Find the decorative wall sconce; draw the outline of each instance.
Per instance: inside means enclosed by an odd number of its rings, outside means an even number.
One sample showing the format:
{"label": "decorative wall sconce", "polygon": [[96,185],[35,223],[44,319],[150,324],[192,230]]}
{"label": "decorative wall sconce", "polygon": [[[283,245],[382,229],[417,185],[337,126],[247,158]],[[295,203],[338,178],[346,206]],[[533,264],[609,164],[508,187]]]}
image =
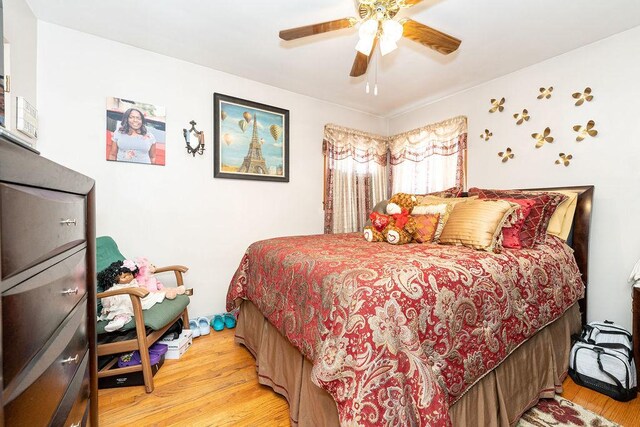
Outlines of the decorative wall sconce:
{"label": "decorative wall sconce", "polygon": [[183,135],[185,139],[187,152],[194,157],[198,154],[202,155],[204,151],[204,131],[197,131],[195,127],[196,123],[194,120],[190,121],[191,127],[189,130],[183,128]]}
{"label": "decorative wall sconce", "polygon": [[479,136],[486,141],[487,141],[491,138],[493,134],[487,129],[485,129],[484,133]]}
{"label": "decorative wall sconce", "polygon": [[529,114],[527,109],[523,109],[522,113],[517,113],[513,115],[514,119],[516,119],[516,125],[521,125],[524,121],[528,121],[530,118]]}
{"label": "decorative wall sconce", "polygon": [[535,147],[538,148],[542,147],[545,143],[551,143],[555,140],[554,139],[553,137],[549,136],[551,131],[549,127],[548,127],[544,129],[543,133],[533,133],[531,136],[537,141]]}
{"label": "decorative wall sconce", "polygon": [[548,99],[550,98],[552,94],[550,93],[553,91],[553,87],[552,86],[548,88],[541,87],[540,90],[539,88],[540,93],[537,97],[537,99],[544,99],[542,98]]}
{"label": "decorative wall sconce", "polygon": [[557,159],[555,162],[556,165],[564,164],[565,167],[569,166],[570,162],[571,158],[572,160],[572,156],[571,154],[559,153],[559,155],[560,159]]}
{"label": "decorative wall sconce", "polygon": [[509,159],[513,159],[514,157],[514,153],[513,153],[511,148],[507,146],[506,151],[502,152],[502,151],[498,153],[498,156],[502,158],[502,163],[506,163]]}
{"label": "decorative wall sconce", "polygon": [[489,110],[490,113],[493,113],[497,111],[502,112],[504,109],[505,98],[504,97],[499,100],[493,99],[490,100],[492,106]]}
{"label": "decorative wall sconce", "polygon": [[583,104],[585,101],[589,102],[595,97],[591,94],[592,90],[590,87],[586,87],[583,93],[577,92],[572,94],[572,98],[576,99],[575,106],[579,106]]}
{"label": "decorative wall sconce", "polygon": [[583,140],[588,136],[594,137],[599,133],[594,128],[596,122],[590,119],[585,128],[584,126],[578,125],[573,126],[574,131],[578,132],[576,139],[577,143]]}

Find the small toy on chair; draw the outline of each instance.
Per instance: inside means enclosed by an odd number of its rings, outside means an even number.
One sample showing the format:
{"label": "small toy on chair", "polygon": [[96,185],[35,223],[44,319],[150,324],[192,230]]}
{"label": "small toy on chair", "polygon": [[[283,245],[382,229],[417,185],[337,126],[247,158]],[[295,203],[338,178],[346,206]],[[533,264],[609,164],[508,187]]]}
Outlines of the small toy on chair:
{"label": "small toy on chair", "polygon": [[185,286],[169,287],[165,287],[154,275],[156,268],[146,257],[139,257],[134,260],[139,269],[138,275],[136,277],[138,284],[151,292],[164,292],[167,299],[175,299],[177,295],[185,294]]}
{"label": "small toy on chair", "polygon": [[[118,290],[126,288],[141,287],[136,279],[139,275],[139,268],[133,260],[115,261],[104,270],[98,274],[98,284],[105,292],[109,290]],[[112,332],[121,328],[131,320],[134,314],[131,298],[128,294],[119,294],[102,298],[102,311],[97,320],[108,320],[109,322],[105,327],[105,331]],[[164,291],[163,292],[150,293],[140,300],[143,310],[149,309],[155,304],[163,301],[165,297]]]}

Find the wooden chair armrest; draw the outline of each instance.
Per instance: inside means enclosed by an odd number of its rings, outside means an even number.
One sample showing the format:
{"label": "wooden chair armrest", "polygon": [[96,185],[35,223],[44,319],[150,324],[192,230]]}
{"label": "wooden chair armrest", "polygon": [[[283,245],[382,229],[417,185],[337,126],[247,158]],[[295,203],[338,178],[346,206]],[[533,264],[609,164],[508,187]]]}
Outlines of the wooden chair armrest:
{"label": "wooden chair armrest", "polygon": [[180,265],[174,265],[170,266],[162,267],[155,269],[155,274],[160,273],[173,271],[175,273],[176,281],[176,286],[180,286],[184,285],[183,277],[182,274],[188,272],[188,267]]}
{"label": "wooden chair armrest", "polygon": [[113,296],[118,295],[123,295],[127,294],[131,296],[142,298],[148,295],[149,291],[143,288],[137,288],[134,287],[130,288],[126,288],[114,290],[110,290],[96,294],[96,298],[104,298]]}
{"label": "wooden chair armrest", "polygon": [[180,265],[171,265],[173,266],[160,267],[155,269],[155,273],[159,273],[171,271],[178,271],[182,273],[186,273],[188,271],[188,267]]}

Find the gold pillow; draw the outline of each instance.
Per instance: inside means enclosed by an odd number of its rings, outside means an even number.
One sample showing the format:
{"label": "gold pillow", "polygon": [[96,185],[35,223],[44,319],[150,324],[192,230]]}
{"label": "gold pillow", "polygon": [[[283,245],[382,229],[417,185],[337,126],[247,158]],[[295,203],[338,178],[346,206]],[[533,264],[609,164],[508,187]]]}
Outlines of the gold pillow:
{"label": "gold pillow", "polygon": [[577,199],[578,193],[571,191],[560,191],[554,190],[553,192],[562,194],[568,197],[560,204],[558,206],[551,217],[547,229],[547,233],[550,234],[555,235],[566,241],[570,232],[577,204]]}
{"label": "gold pillow", "polygon": [[[412,215],[440,213],[437,229],[434,236],[433,241],[437,242],[451,213],[456,205],[472,199],[470,198],[445,198],[434,196],[423,196],[419,204],[413,208]],[[432,206],[435,208],[428,208]]]}
{"label": "gold pillow", "polygon": [[499,248],[499,244],[502,228],[519,205],[502,200],[494,200],[478,199],[456,205],[450,215],[440,236],[439,243],[450,244],[457,244],[492,252]]}

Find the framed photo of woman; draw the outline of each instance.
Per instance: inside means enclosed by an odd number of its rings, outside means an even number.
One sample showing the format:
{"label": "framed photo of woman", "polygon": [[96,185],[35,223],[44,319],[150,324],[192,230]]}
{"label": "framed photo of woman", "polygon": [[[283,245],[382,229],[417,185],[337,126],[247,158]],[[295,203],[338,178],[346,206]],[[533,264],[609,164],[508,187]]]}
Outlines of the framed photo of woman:
{"label": "framed photo of woman", "polygon": [[106,124],[106,160],[112,161],[147,164],[165,166],[166,117],[165,108],[151,104],[139,102],[121,98],[107,97]]}

